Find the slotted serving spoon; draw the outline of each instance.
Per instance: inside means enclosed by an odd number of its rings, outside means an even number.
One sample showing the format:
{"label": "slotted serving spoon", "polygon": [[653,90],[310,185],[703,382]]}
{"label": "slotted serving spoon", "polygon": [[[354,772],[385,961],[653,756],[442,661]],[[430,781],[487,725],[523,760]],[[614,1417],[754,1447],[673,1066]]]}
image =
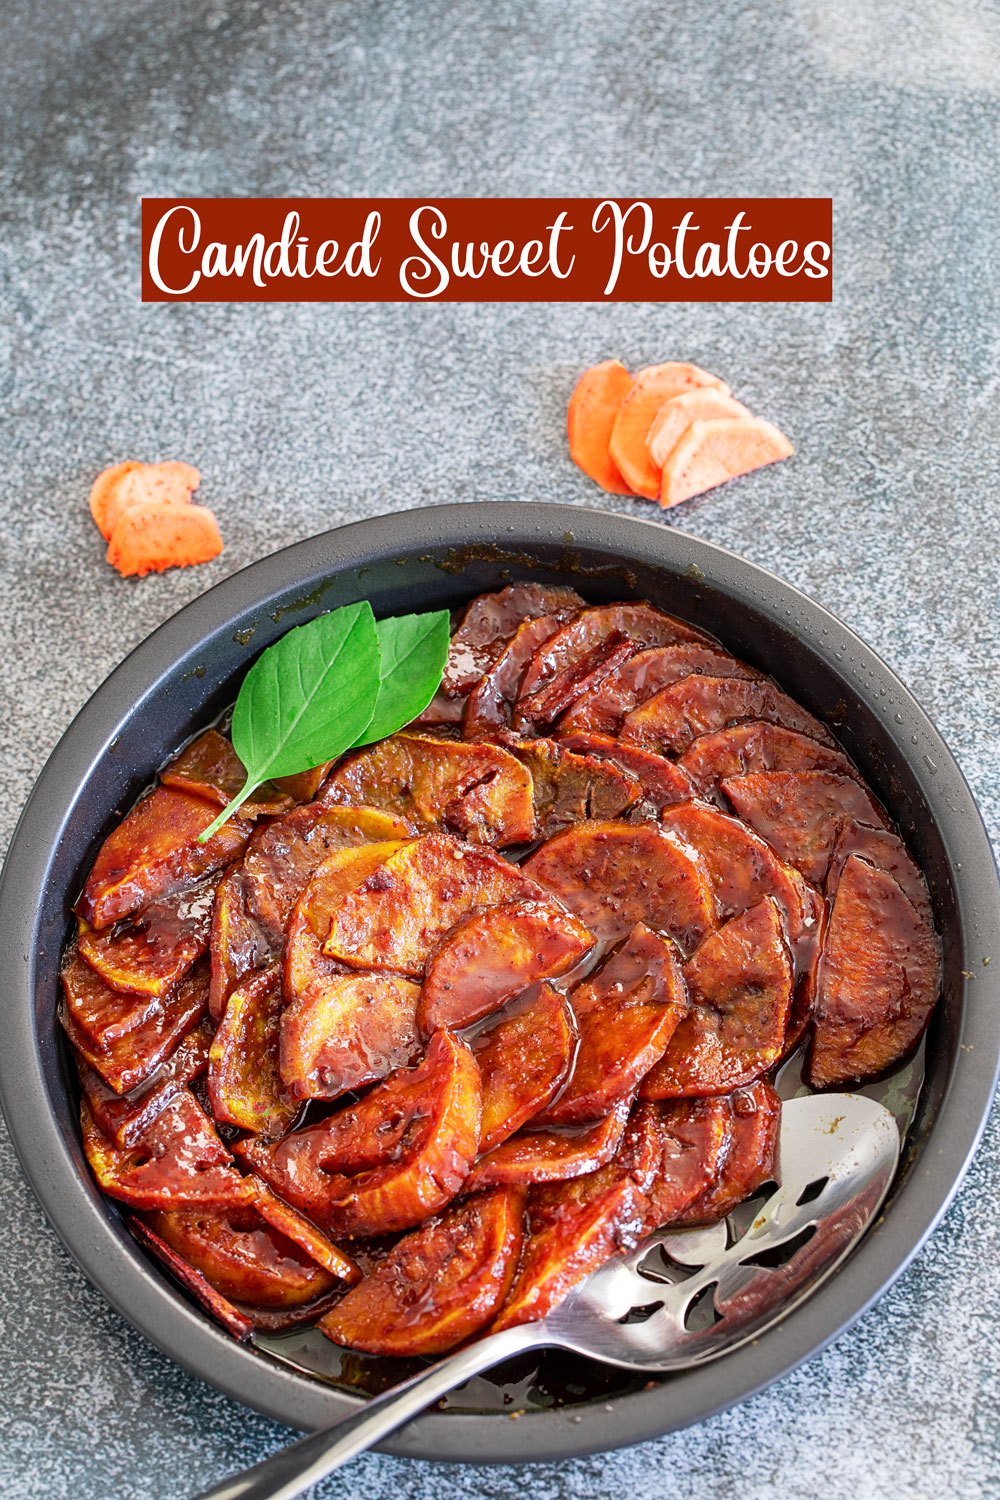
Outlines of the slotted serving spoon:
{"label": "slotted serving spoon", "polygon": [[798,1097],[783,1105],[780,1139],[780,1185],[761,1204],[748,1229],[731,1243],[732,1231],[724,1222],[705,1230],[662,1232],[588,1276],[545,1320],[509,1328],[471,1344],[365,1404],[357,1414],[307,1436],[202,1495],[196,1500],[292,1500],[468,1379],[513,1356],[534,1349],[558,1347],[625,1368],[664,1374],[711,1361],[758,1335],[785,1316],[840,1265],[882,1204],[898,1164],[900,1137],[895,1118],[883,1105],[858,1094]]}

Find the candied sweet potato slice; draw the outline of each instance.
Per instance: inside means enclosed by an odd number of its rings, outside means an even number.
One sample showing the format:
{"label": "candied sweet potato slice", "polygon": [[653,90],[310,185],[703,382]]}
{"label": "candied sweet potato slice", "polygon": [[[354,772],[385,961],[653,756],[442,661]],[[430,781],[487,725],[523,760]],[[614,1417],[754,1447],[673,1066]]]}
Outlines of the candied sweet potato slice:
{"label": "candied sweet potato slice", "polygon": [[282,1009],[281,968],[276,964],[241,979],[229,996],[224,1014],[212,1044],[208,1072],[208,1090],[214,1119],[266,1137],[281,1135],[291,1125],[298,1108],[296,1097],[283,1085],[278,1069],[278,1043]]}
{"label": "candied sweet potato slice", "polygon": [[484,1018],[539,980],[556,978],[575,966],[595,944],[592,934],[575,918],[549,901],[521,900],[473,912],[453,927],[427,962],[417,1015],[425,1035],[439,1028],[459,1029]]}
{"label": "candied sweet potato slice", "polygon": [[326,777],[336,764],[336,760],[331,760],[302,772],[274,778],[274,785],[290,796],[296,804],[309,803],[317,794]]}
{"label": "candied sweet potato slice", "polygon": [[729,1135],[731,1118],[728,1098],[665,1101],[656,1106],[660,1145],[660,1154],[653,1182],[647,1190],[643,1207],[643,1228],[648,1232],[674,1222],[710,1185],[718,1173]]}
{"label": "candied sweet potato slice", "polygon": [[375,1269],[320,1320],[319,1328],[336,1343],[377,1355],[425,1357],[440,1354],[470,1338],[490,1322],[505,1299],[518,1264],[523,1236],[525,1194],[515,1187],[497,1187],[464,1199],[403,1237]]}
{"label": "candied sweet potato slice", "polygon": [[642,369],[637,373],[616,417],[609,442],[610,457],[634,492],[654,501],[660,493],[660,468],[653,460],[647,447],[647,439],[654,419],[665,402],[692,389],[711,386],[729,395],[729,387],[721,380],[690,363],[672,361]]}
{"label": "candied sweet potato slice", "polygon": [[217,888],[213,906],[210,940],[210,970],[209,1011],[215,1021],[221,1020],[229,996],[238,982],[248,974],[267,965],[276,957],[276,942],[267,933],[250,909],[246,880],[241,866],[235,866],[224,875]]}
{"label": "candied sweet potato slice", "polygon": [[868,791],[855,778],[825,771],[794,771],[786,772],[765,772],[723,779],[720,785],[741,818],[774,848],[779,856],[814,884],[822,884],[839,826],[846,821],[887,825],[887,818]]}
{"label": "candied sweet potato slice", "polygon": [[[202,796],[219,808],[224,807],[239,794],[246,780],[246,771],[228,738],[214,729],[209,729],[192,741],[160,774],[160,783]],[[264,782],[241,806],[240,812],[242,820],[247,821],[263,815],[274,816],[293,806],[293,798],[271,782]]]}
{"label": "candied sweet potato slice", "polygon": [[640,923],[621,946],[606,958],[599,969],[571,990],[570,998],[580,1035],[571,1078],[555,1102],[539,1112],[536,1120],[541,1124],[577,1124],[604,1116],[620,1098],[633,1095],[642,1078],[662,1056],[676,1028],[688,1011],[688,999],[680,967],[672,944]]}
{"label": "candied sweet potato slice", "polygon": [[663,1155],[656,1106],[638,1105],[630,1119],[616,1156],[609,1164],[583,1176],[530,1189],[527,1222],[528,1233],[516,1279],[493,1327],[494,1331],[544,1317],[556,1307],[580,1280],[619,1252],[633,1248],[643,1236],[646,1198]]}
{"label": "candied sweet potato slice", "polygon": [[428,957],[454,925],[473,910],[519,899],[545,899],[545,893],[533,879],[488,849],[471,847],[445,835],[429,835],[402,846],[335,906],[323,950],[326,955],[353,968],[382,968],[421,979]]}
{"label": "candied sweet potato slice", "polygon": [[570,397],[567,418],[567,431],[570,457],[576,465],[607,493],[630,496],[633,492],[610,455],[609,446],[612,431],[621,406],[632,385],[632,377],[619,360],[610,359],[590,367],[581,374]]}
{"label": "candied sweet potato slice", "polygon": [[333,1234],[377,1235],[410,1228],[444,1207],[458,1193],[478,1150],[482,1097],[479,1069],[469,1049],[449,1032],[436,1032],[419,1067],[399,1070],[361,1099],[320,1123],[303,1127],[273,1144],[245,1141],[237,1148],[277,1194]]}
{"label": "candied sweet potato slice", "polygon": [[751,680],[760,679],[763,674],[741,662],[718,646],[696,642],[686,642],[681,644],[650,648],[637,653],[595,687],[579,697],[562,715],[557,726],[560,733],[576,730],[587,730],[610,736],[617,735],[627,714],[665,688],[689,675],[722,676]]}
{"label": "candied sweet potato slice", "polygon": [[748,720],[723,729],[701,735],[691,743],[678,762],[690,778],[699,795],[706,797],[717,795],[720,781],[727,777],[736,777],[761,771],[823,770],[858,778],[857,770],[844,753],[821,743],[810,736],[765,720]]}
{"label": "candied sweet potato slice", "polygon": [[730,395],[713,386],[700,386],[670,398],[660,406],[647,434],[646,444],[652,464],[661,470],[674,448],[693,422],[721,417],[752,417],[750,411]]}
{"label": "candied sweet potato slice", "polygon": [[729,1122],[720,1165],[714,1180],[681,1212],[672,1216],[671,1222],[678,1227],[709,1225],[727,1216],[743,1201],[776,1175],[781,1109],[781,1100],[769,1083],[762,1080],[723,1099],[698,1102],[703,1105],[713,1103],[728,1108]]}
{"label": "candied sweet potato slice", "polygon": [[877,1076],[905,1056],[922,1036],[940,992],[941,943],[931,924],[917,912],[893,877],[852,853],[842,865],[818,974],[813,1044],[809,1064],[809,1083],[816,1088],[839,1086]]}
{"label": "candied sweet potato slice", "polygon": [[528,726],[551,725],[578,698],[596,689],[632,656],[635,646],[624,633],[616,630],[597,641],[583,656],[568,662],[535,692],[527,696],[520,695],[514,710],[513,722],[516,729],[522,730]]}
{"label": "candied sweet potato slice", "polygon": [[202,845],[196,840],[215,818],[215,809],[205,799],[171,787],[159,787],[141,800],[109,835],[97,854],[76,909],[92,927],[99,929],[214,872],[237,858],[244,850],[251,832],[250,824],[235,817]]}
{"label": "candied sweet potato slice", "polygon": [[[557,615],[544,615],[525,621],[494,663],[483,673],[464,701],[461,713],[463,738],[470,741],[487,739],[511,726],[513,708],[526,667],[536,650],[559,629],[561,617]],[[449,700],[454,704],[463,700]]]}
{"label": "candied sweet potato slice", "polygon": [[134,1215],[129,1219],[129,1227],[133,1235],[142,1246],[152,1252],[177,1280],[205,1309],[220,1324],[237,1340],[244,1343],[252,1337],[254,1326],[253,1319],[235,1306],[217,1290],[201,1272],[191,1265],[148,1225]]}
{"label": "candied sweet potato slice", "polygon": [[559,734],[559,743],[575,753],[609,761],[639,781],[642,789],[642,800],[657,810],[675,802],[690,800],[694,791],[687,776],[674,762],[637,746],[623,745],[615,739],[589,731],[574,731]]}
{"label": "candied sweet potato slice", "polygon": [[162,998],[179,982],[208,947],[216,881],[210,881],[152,903],[133,915],[125,926],[95,931],[82,922],[77,944],[78,955],[113,988],[124,993]]}
{"label": "candied sweet potato slice", "polygon": [[841,825],[834,844],[828,867],[824,889],[828,898],[834,897],[844,864],[851,854],[858,854],[877,868],[892,876],[927,927],[934,928],[934,920],[926,881],[922,872],[900,838],[889,830],[848,822]]}
{"label": "candied sweet potato slice", "polygon": [[145,1129],[186,1084],[206,1070],[213,1032],[208,1022],[203,1020],[179,1042],[172,1053],[146,1081],[124,1095],[115,1093],[78,1052],[76,1059],[82,1089],[98,1127],[117,1147],[126,1148],[133,1146]]}
{"label": "candied sweet potato slice", "polygon": [[632,1096],[620,1100],[603,1119],[583,1127],[534,1128],[520,1131],[479,1158],[464,1186],[465,1192],[475,1192],[492,1185],[529,1185],[566,1180],[592,1172],[610,1161],[620,1145],[632,1105]]}
{"label": "candied sweet potato slice", "polygon": [[143,1210],[186,1206],[225,1207],[253,1200],[255,1189],[251,1178],[242,1178],[230,1164],[233,1159],[189,1089],[185,1088],[158,1114],[134,1145],[122,1150],[100,1132],[85,1099],[80,1101],[84,1151],[101,1188],[110,1196]]}
{"label": "candied sweet potato slice", "polygon": [[159,1008],[158,998],[150,993],[121,992],[113,988],[76,952],[71,952],[61,974],[65,1005],[76,1026],[87,1036],[92,1046],[105,1050],[144,1024]]}
{"label": "candied sweet potato slice", "polygon": [[618,822],[595,822],[580,825],[552,838],[530,856],[521,869],[554,895],[600,939],[609,944],[626,937],[639,922],[674,939],[685,953],[691,952],[716,925],[716,907],[709,880],[699,855],[653,825],[634,826]]}
{"label": "candied sweet potato slice", "polygon": [[767,720],[812,736],[827,745],[833,746],[832,737],[822,724],[769,681],[691,674],[659,692],[626,715],[620,731],[622,742],[637,744],[661,754],[682,755],[695,738],[743,719]]}
{"label": "candied sweet potato slice", "polygon": [[59,1019],[73,1046],[115,1093],[124,1094],[144,1084],[171,1055],[179,1043],[197,1024],[206,1013],[208,996],[208,965],[202,961],[162,1000],[141,1001],[151,1008],[139,1025],[99,1047],[79,1024],[66,1003],[60,1008]]}
{"label": "candied sweet potato slice", "polygon": [[794,449],[788,439],[772,424],[760,418],[742,417],[713,417],[692,422],[671,451],[664,463],[660,480],[659,497],[661,506],[668,508],[734,478],[793,455]]}
{"label": "candied sweet potato slice", "polygon": [[263,1183],[258,1180],[256,1184],[257,1192],[254,1202],[257,1210],[271,1227],[278,1230],[306,1253],[308,1257],[340,1280],[352,1285],[361,1279],[362,1272],[356,1264],[320,1230],[294,1208],[279,1198]]}
{"label": "candied sweet potato slice", "polygon": [[623,635],[639,649],[705,639],[702,632],[646,602],[623,602],[590,607],[573,617],[537,648],[522,677],[517,703],[532,698],[558,676],[586,658],[589,652],[615,633]]}
{"label": "candied sweet potato slice", "polygon": [[469,603],[451,640],[448,658],[442,677],[441,691],[447,697],[464,697],[474,688],[483,674],[491,667],[526,620],[553,615],[565,620],[584,607],[585,601],[573,590],[566,587],[533,583],[515,583],[498,592],[478,596]]}
{"label": "candied sweet potato slice", "polygon": [[530,774],[511,753],[495,745],[439,739],[428,735],[403,732],[359,751],[343,761],[324,786],[321,801],[376,807],[408,820],[420,832],[449,830],[463,835],[472,842],[505,845],[526,842],[532,837],[534,823]]}
{"label": "candied sweet potato slice", "polygon": [[683,968],[692,1008],[674,1033],[660,1062],[648,1073],[639,1090],[642,1098],[655,1099],[723,1094],[746,1085],[763,1075],[782,1055],[792,995],[793,971],[776,902],[767,897],[711,935]]}
{"label": "candied sweet potato slice", "polygon": [[294,907],[288,925],[284,956],[284,988],[286,1000],[290,1003],[306,998],[317,986],[321,988],[332,976],[343,972],[343,968],[324,954],[322,948],[335,913],[346,896],[361,886],[366,877],[379,870],[391,854],[406,846],[399,839],[336,850],[318,865],[314,876],[307,883]]}
{"label": "candied sweet potato slice", "polygon": [[550,985],[542,983],[532,988],[504,1013],[501,1019],[477,1038],[472,1047],[481,1072],[483,1101],[479,1150],[488,1151],[515,1132],[551,1100],[569,1073],[577,1040],[564,997]]}
{"label": "candied sweet potato slice", "polygon": [[613,819],[639,801],[642,795],[642,785],[631,773],[601,758],[575,752],[561,742],[546,738],[521,740],[506,732],[503,743],[531,772],[536,838],[547,838],[564,828],[589,818],[600,820]]}
{"label": "candied sweet potato slice", "polygon": [[330,1099],[388,1076],[395,1068],[413,1063],[423,1050],[417,1019],[420,985],[398,975],[377,973],[323,974],[317,971],[316,981],[292,1000],[280,1019],[280,1073],[293,1097]]}

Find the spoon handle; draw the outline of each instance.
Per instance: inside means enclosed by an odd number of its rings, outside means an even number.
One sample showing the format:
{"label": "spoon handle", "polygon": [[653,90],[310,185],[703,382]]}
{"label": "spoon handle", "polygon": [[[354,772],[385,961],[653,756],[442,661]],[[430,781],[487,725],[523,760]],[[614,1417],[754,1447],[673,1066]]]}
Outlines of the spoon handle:
{"label": "spoon handle", "polygon": [[302,1438],[245,1471],[200,1494],[193,1500],[293,1500],[363,1451],[367,1450],[466,1380],[511,1356],[542,1344],[536,1325],[520,1325],[501,1331],[472,1344],[369,1401],[357,1413]]}

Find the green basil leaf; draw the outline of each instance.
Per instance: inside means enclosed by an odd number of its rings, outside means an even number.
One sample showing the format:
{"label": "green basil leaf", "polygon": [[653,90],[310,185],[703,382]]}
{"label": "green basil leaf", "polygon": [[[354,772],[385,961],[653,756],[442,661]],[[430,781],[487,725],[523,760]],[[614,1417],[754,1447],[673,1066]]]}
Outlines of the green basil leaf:
{"label": "green basil leaf", "polygon": [[363,732],[354,742],[355,747],[370,744],[394,732],[420,714],[429,704],[441,681],[450,643],[450,613],[444,610],[380,620],[376,626],[381,656],[381,680],[373,716]]}
{"label": "green basil leaf", "polygon": [[370,723],[380,689],[380,649],[370,603],[365,601],[327,613],[289,632],[265,650],[244,678],[233,713],[232,744],[247,772],[246,785],[199,838],[205,841],[238,809],[255,788],[272,777],[297,774],[336,757],[356,742]]}

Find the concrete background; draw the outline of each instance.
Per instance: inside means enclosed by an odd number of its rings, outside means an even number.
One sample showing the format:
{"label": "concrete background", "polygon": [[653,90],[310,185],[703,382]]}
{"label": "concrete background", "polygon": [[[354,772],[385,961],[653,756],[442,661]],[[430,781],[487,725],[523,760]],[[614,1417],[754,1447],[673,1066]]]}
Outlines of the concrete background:
{"label": "concrete background", "polygon": [[[802,587],[865,636],[915,691],[957,752],[994,832],[1000,831],[997,558],[1000,550],[997,275],[1000,13],[970,0],[773,0],[769,3],[615,0],[340,4],[326,0],[10,0],[0,19],[2,402],[0,836],[4,843],[44,758],[91,689],[155,625],[210,584],[278,546],[354,518],[451,499],[534,498],[613,507],[567,461],[563,429],[566,400],[579,369],[611,354],[634,366],[674,356],[721,372],[739,397],[792,435],[799,456],[673,512],[669,523],[726,544]],[[140,306],[138,197],[180,194],[225,195],[833,195],[837,292],[832,306]],[[322,1497],[588,1497],[876,1500],[1000,1495],[1000,1349],[993,1310],[1000,1290],[1000,1141],[995,1123],[945,1224],[891,1293],[829,1351],[766,1393],[702,1426],[632,1450],[531,1470],[437,1467],[371,1455],[320,1488]],[[68,1263],[2,1143],[0,1492],[10,1500],[178,1500],[270,1450],[289,1434],[177,1370],[132,1332]],[[194,461],[227,543],[223,557],[203,568],[124,582],[107,568],[84,499],[97,470],[126,456]]]}

